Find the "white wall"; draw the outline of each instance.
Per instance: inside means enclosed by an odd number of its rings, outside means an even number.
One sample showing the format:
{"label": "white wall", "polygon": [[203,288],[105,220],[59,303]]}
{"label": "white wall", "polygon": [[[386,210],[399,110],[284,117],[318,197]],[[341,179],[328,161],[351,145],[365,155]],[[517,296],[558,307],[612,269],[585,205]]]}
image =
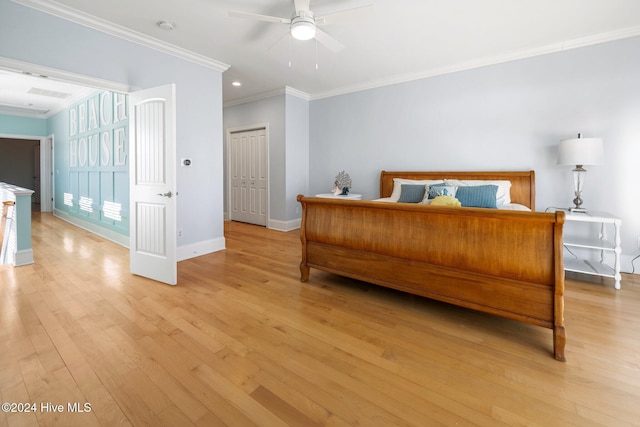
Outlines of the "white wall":
{"label": "white wall", "polygon": [[378,198],[380,170],[536,170],[536,209],[541,210],[551,206],[569,207],[573,198],[571,167],[555,165],[559,140],[575,137],[579,131],[586,137],[602,137],[605,145],[604,163],[598,166],[589,166],[583,198],[588,209],[607,211],[623,219],[623,270],[630,271],[630,258],[638,253],[637,238],[640,234],[640,217],[637,213],[637,184],[640,180],[640,59],[640,37],[598,45],[329,98],[312,101],[310,108],[310,193],[326,192],[338,171],[345,170],[353,180],[353,191],[370,198]]}
{"label": "white wall", "polygon": [[297,201],[297,195],[302,194],[309,195],[309,102],[305,100],[290,94],[286,94],[286,172],[286,220],[290,221],[301,217],[300,205]]}
{"label": "white wall", "polygon": [[0,0],[0,56],[121,84],[141,89],[175,82],[177,90],[177,158],[188,157],[193,158],[193,166],[185,168],[176,167],[179,194],[177,227],[184,231],[184,237],[178,241],[178,251],[182,258],[224,248],[223,221],[223,203],[222,82],[221,72],[70,22],[6,0]]}

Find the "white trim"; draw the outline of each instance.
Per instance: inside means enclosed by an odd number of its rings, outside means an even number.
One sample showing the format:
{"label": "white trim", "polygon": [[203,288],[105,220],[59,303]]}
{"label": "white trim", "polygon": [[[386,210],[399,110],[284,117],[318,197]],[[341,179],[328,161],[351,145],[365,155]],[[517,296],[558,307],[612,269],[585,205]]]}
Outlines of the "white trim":
{"label": "white trim", "polygon": [[8,105],[0,105],[0,114],[5,115],[18,116],[45,119],[50,110],[32,107],[28,107]]}
{"label": "white trim", "polygon": [[271,220],[268,221],[268,228],[274,230],[286,232],[301,228],[301,218],[297,219],[291,220],[289,221]]}
{"label": "white trim", "polygon": [[223,106],[224,108],[248,103],[257,101],[269,98],[280,95],[287,94],[297,97],[304,100],[309,101],[312,99],[310,94],[288,86],[284,86],[286,87],[279,89],[265,92],[247,97],[243,98],[235,99],[224,103]]}
{"label": "white trim", "polygon": [[269,129],[269,124],[270,123],[267,122],[263,123],[258,123],[250,125],[246,125],[228,128],[226,130],[227,135],[229,135],[233,133],[246,132],[248,131],[264,129],[268,131]]}
{"label": "white trim", "polygon": [[219,237],[221,238],[212,239],[191,244],[177,247],[177,260],[178,262],[215,252],[221,251],[226,249],[226,242],[224,237]]}
{"label": "white trim", "polygon": [[286,89],[282,88],[276,90],[265,92],[247,97],[233,100],[226,102],[224,102],[223,107],[225,108],[265,99],[284,94]]}
{"label": "white trim", "polygon": [[40,139],[40,206],[41,212],[52,212],[53,208],[53,172],[54,168],[53,161],[53,146],[54,136],[52,133],[51,135]]}
{"label": "white trim", "polygon": [[37,109],[15,106],[0,106],[0,114],[6,114],[18,116],[46,119],[70,107],[74,104],[98,91],[108,90],[113,92],[128,93],[133,89],[128,85],[77,74],[34,64],[0,56],[0,69],[17,73],[27,73],[49,79],[86,87],[81,91],[66,99],[54,108],[50,110]]}
{"label": "white trim", "polygon": [[33,249],[26,249],[24,250],[19,250],[15,252],[14,257],[14,263],[13,263],[16,267],[25,265],[34,264]]}
{"label": "white trim", "polygon": [[71,224],[87,231],[127,248],[129,247],[129,237],[107,229],[100,226],[71,215],[63,211],[54,208],[53,213],[54,216]]}
{"label": "white trim", "polygon": [[[53,199],[53,173],[48,181],[46,175],[43,171],[45,161],[51,161],[51,171],[54,171],[53,160],[53,145],[54,137],[53,135],[47,136],[34,136],[24,135],[0,134],[0,139],[18,139],[34,141],[40,141],[41,153],[41,169],[40,174],[41,178],[40,182],[41,190],[41,206],[42,212],[50,212],[52,209],[46,210],[47,207],[53,208],[53,203],[51,200],[46,207],[43,201],[46,196],[44,188],[49,185],[48,195]],[[47,145],[47,140],[51,137],[51,152],[47,156],[44,151]]]}
{"label": "white trim", "polygon": [[285,86],[285,94],[288,94],[299,98],[304,100],[309,101],[311,100],[311,96],[307,93],[288,86]]}
{"label": "white trim", "polygon": [[28,140],[39,141],[43,138],[46,138],[42,136],[28,135],[0,134],[0,138],[15,139],[24,139]]}
{"label": "white trim", "polygon": [[31,63],[0,56],[0,68],[20,73],[27,72],[36,75],[45,76],[49,78],[78,85],[82,85],[94,88],[100,90],[108,90],[113,92],[128,93],[134,90],[131,86],[124,84],[111,81],[74,73]]}
{"label": "white trim", "polygon": [[316,100],[402,83],[447,74],[523,59],[574,49],[636,36],[640,35],[640,26],[637,26],[581,38],[531,49],[513,52],[507,54],[492,56],[455,65],[421,72],[393,76],[388,78],[340,88],[333,90],[311,94],[311,100]]}
{"label": "white trim", "polygon": [[86,90],[81,91],[76,93],[62,102],[45,114],[45,118],[48,118],[71,107],[74,104],[85,98],[87,98],[92,94],[102,91],[102,89],[92,88],[87,87]]}
{"label": "white trim", "polygon": [[95,30],[121,38],[126,40],[206,67],[217,71],[224,72],[229,68],[229,65],[194,52],[179,47],[108,21],[50,0],[11,0],[14,2],[58,17],[84,26]]}

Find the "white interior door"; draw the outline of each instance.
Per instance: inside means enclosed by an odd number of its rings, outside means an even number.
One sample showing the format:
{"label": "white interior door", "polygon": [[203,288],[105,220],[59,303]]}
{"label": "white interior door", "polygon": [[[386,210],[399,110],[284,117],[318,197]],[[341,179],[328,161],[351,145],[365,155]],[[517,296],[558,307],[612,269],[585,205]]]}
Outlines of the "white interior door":
{"label": "white interior door", "polygon": [[268,171],[267,152],[267,136],[265,128],[247,131],[231,133],[230,150],[230,188],[231,192],[230,219],[265,226],[267,221],[267,175]]}
{"label": "white interior door", "polygon": [[176,231],[176,170],[175,84],[163,86],[131,93],[129,97],[130,119],[129,118],[130,164],[130,268],[132,273],[173,285],[177,284]]}

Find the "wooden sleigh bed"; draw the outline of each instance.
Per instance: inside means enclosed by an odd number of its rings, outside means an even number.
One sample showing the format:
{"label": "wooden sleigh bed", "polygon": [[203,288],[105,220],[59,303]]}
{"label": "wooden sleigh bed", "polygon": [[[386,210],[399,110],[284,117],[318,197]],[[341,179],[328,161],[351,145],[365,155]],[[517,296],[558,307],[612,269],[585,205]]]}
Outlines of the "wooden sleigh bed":
{"label": "wooden sleigh bed", "polygon": [[511,202],[526,206],[533,211],[521,211],[479,208],[433,206],[416,203],[392,203],[297,196],[302,206],[301,239],[302,244],[301,281],[309,281],[310,267],[519,321],[553,329],[553,357],[563,362],[566,339],[563,316],[564,304],[563,236],[564,212],[549,213],[535,212],[535,176],[533,171],[515,172],[382,172],[380,178],[380,198],[388,197],[392,194],[395,178],[414,180],[510,180]]}

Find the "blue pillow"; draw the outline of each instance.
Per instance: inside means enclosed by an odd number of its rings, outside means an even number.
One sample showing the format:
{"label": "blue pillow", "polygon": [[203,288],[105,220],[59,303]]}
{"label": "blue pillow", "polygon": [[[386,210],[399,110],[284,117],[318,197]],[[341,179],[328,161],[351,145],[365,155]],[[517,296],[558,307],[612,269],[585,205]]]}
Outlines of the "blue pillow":
{"label": "blue pillow", "polygon": [[458,186],[456,193],[456,197],[460,202],[463,207],[473,207],[492,208],[496,208],[496,198],[498,186],[494,185],[482,185],[478,186]]}
{"label": "blue pillow", "polygon": [[425,192],[425,185],[420,185],[402,184],[401,189],[401,193],[398,202],[403,203],[419,203],[423,200]]}

